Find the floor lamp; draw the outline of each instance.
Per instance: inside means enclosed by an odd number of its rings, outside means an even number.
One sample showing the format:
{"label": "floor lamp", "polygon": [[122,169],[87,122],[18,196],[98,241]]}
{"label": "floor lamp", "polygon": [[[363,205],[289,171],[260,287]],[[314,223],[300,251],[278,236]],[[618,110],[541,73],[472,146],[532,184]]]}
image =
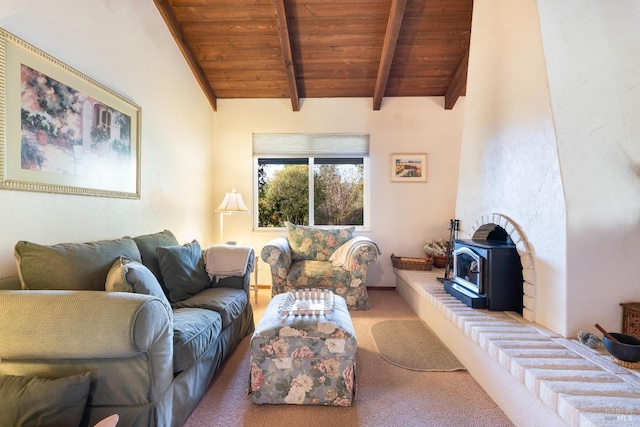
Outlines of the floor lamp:
{"label": "floor lamp", "polygon": [[224,199],[220,205],[216,210],[216,212],[220,212],[220,237],[221,243],[224,243],[223,232],[223,221],[224,215],[229,215],[240,212],[243,213],[248,213],[249,210],[244,203],[241,194],[236,192],[234,188],[231,193],[226,193]]}

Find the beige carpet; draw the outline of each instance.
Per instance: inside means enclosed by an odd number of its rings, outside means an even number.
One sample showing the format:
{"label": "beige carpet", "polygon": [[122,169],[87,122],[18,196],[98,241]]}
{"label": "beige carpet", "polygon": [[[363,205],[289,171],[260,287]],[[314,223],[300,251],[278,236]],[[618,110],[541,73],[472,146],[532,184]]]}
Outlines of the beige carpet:
{"label": "beige carpet", "polygon": [[371,328],[371,333],[379,353],[382,358],[395,365],[406,369],[422,371],[453,371],[465,369],[456,357],[428,327],[422,320],[386,320],[375,324]]}
{"label": "beige carpet", "polygon": [[[375,290],[370,292],[372,310],[351,312],[358,341],[356,398],[353,406],[347,408],[281,405],[255,405],[247,394],[249,375],[249,337],[245,338],[224,365],[205,396],[186,423],[185,427],[282,426],[310,427],[324,425],[340,427],[350,426],[393,427],[467,426],[486,427],[512,426],[509,420],[466,371],[442,372],[425,372],[408,370],[390,364],[379,356],[370,330],[373,324],[386,320],[419,320],[415,314],[398,293],[392,290]],[[269,299],[269,291],[261,288],[258,305],[254,305],[257,323]]]}

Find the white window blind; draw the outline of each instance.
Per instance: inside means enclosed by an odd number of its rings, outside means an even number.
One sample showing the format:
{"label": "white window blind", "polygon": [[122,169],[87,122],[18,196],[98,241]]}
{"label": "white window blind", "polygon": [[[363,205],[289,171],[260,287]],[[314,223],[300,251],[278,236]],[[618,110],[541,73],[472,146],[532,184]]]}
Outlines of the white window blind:
{"label": "white window blind", "polygon": [[358,157],[368,157],[370,136],[366,134],[261,134],[253,133],[253,157],[268,156],[309,157],[343,157],[347,156]]}

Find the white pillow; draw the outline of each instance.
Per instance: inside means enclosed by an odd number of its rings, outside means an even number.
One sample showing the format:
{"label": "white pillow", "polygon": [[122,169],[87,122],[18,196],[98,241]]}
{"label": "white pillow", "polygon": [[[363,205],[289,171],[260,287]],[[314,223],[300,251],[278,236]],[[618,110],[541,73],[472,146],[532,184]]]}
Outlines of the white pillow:
{"label": "white pillow", "polygon": [[127,269],[126,265],[129,260],[127,258],[120,256],[114,263],[108,272],[105,284],[105,290],[108,292],[133,292],[133,287],[126,279],[126,275]]}
{"label": "white pillow", "polygon": [[105,290],[108,292],[124,292],[144,294],[155,296],[161,299],[170,308],[170,304],[162,288],[154,274],[145,266],[141,263],[121,256],[114,263],[108,273],[105,284]]}

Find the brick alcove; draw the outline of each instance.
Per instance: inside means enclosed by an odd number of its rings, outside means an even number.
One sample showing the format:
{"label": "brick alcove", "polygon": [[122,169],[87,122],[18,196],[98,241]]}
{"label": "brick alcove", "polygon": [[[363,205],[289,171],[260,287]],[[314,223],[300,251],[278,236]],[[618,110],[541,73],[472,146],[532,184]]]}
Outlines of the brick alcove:
{"label": "brick alcove", "polygon": [[529,245],[525,237],[517,225],[509,218],[503,215],[494,213],[484,215],[475,222],[469,234],[472,239],[481,239],[506,240],[507,236],[515,245],[522,265],[523,283],[523,317],[529,321],[535,322],[536,300],[536,276],[534,262]]}

